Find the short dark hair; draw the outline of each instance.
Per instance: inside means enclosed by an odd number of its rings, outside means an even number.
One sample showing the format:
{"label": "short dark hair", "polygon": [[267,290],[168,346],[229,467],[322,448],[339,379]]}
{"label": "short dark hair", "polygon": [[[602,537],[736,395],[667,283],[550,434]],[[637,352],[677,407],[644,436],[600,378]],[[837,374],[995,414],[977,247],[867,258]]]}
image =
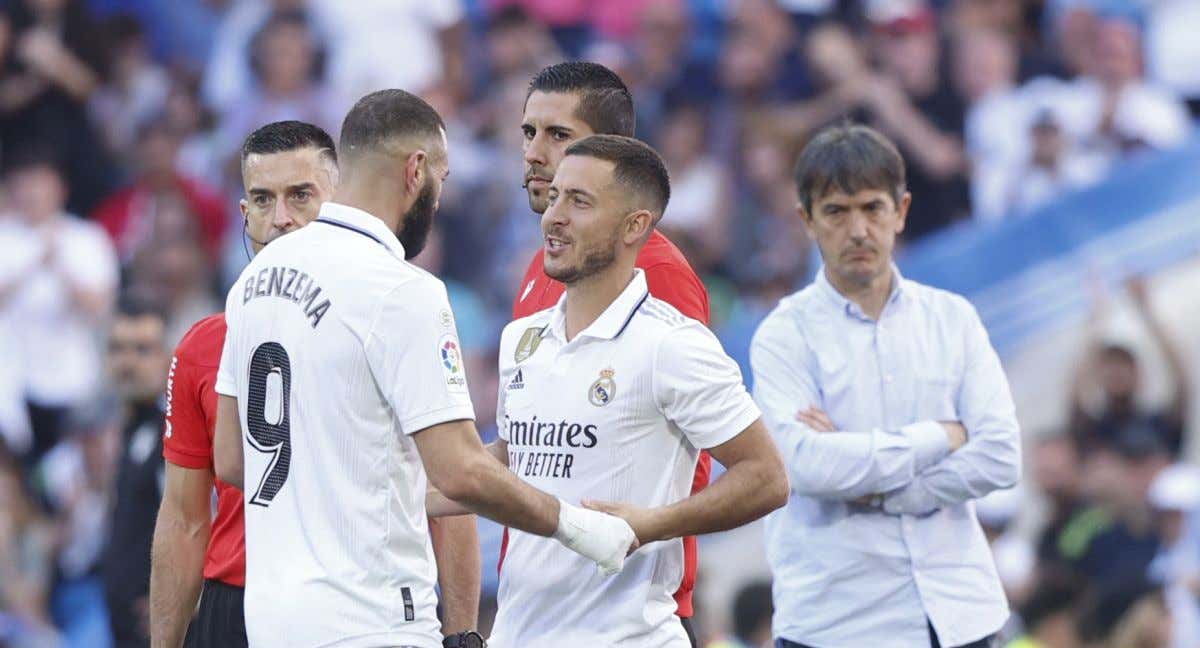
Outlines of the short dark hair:
{"label": "short dark hair", "polygon": [[329,134],[318,126],[306,122],[291,120],[269,123],[259,128],[247,136],[243,144],[241,158],[243,162],[252,154],[262,155],[294,151],[310,147],[319,149],[337,163],[337,155],[333,140]]}
{"label": "short dark hair", "polygon": [[773,611],[772,589],[770,583],[756,582],[743,587],[735,597],[733,614],[734,628],[734,633],[737,638],[743,640],[748,640],[755,631],[765,623],[769,624]]}
{"label": "short dark hair", "polygon": [[806,211],[811,211],[813,202],[836,189],[849,194],[864,190],[886,190],[897,205],[906,187],[905,163],[895,145],[881,133],[864,125],[847,123],[826,128],[818,133],[801,151],[795,167],[794,176],[800,199]]}
{"label": "short dark hair", "polygon": [[343,121],[339,144],[343,156],[349,157],[364,149],[377,150],[394,138],[413,136],[438,136],[445,128],[444,122],[436,110],[419,97],[400,89],[386,89],[371,93],[361,98],[348,113]]}
{"label": "short dark hair", "polygon": [[614,163],[614,177],[617,182],[646,198],[650,203],[644,207],[654,214],[656,220],[660,218],[668,203],[670,196],[669,175],[660,155],[650,146],[633,138],[616,135],[593,135],[574,142],[566,149],[565,156],[586,156]]}
{"label": "short dark hair", "polygon": [[160,301],[143,292],[135,290],[123,293],[118,297],[115,312],[118,317],[127,318],[138,318],[148,316],[156,318],[165,324],[168,320],[168,312],[164,304]]}
{"label": "short dark hair", "polygon": [[608,68],[597,63],[582,61],[567,61],[545,67],[534,76],[529,85],[526,100],[536,91],[551,93],[578,93],[580,100],[575,114],[597,133],[634,137],[636,121],[632,95],[618,75]]}
{"label": "short dark hair", "polygon": [[6,177],[15,173],[40,167],[52,169],[60,178],[66,179],[66,175],[64,170],[62,154],[53,147],[44,143],[30,143],[14,150],[3,158],[2,163],[3,173]]}

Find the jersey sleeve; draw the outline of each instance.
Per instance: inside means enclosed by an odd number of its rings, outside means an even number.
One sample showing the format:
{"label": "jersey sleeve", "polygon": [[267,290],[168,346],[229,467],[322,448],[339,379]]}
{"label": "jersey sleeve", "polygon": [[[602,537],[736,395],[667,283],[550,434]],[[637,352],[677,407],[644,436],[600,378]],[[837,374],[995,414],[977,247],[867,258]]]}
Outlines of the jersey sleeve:
{"label": "jersey sleeve", "polygon": [[210,367],[201,367],[179,358],[177,353],[172,362],[168,380],[168,402],[167,413],[164,422],[163,456],[168,462],[184,468],[203,469],[212,467],[212,443],[210,434],[211,424],[215,419],[211,410],[216,397],[212,387],[214,369]]}
{"label": "jersey sleeve", "polygon": [[656,400],[662,413],[677,426],[695,447],[706,450],[734,438],[762,415],[745,388],[738,365],[725,353],[716,337],[705,327],[692,323],[671,332],[665,336],[656,352],[653,379],[653,387]]}
{"label": "jersey sleeve", "polygon": [[468,390],[463,357],[446,291],[442,284],[434,280],[416,279],[396,287],[383,298],[364,342],[366,358],[379,389],[395,412],[404,434],[410,435],[437,424],[455,420],[474,419],[474,413]]}
{"label": "jersey sleeve", "polygon": [[708,325],[710,316],[709,303],[707,292],[697,276],[688,268],[670,263],[659,263],[644,269],[649,292],[653,296],[672,305],[684,315]]}
{"label": "jersey sleeve", "polygon": [[241,305],[240,295],[237,294],[243,278],[239,278],[230,291],[226,299],[225,318],[227,329],[215,384],[215,390],[218,394],[234,397],[238,397],[235,376],[237,364],[236,352],[237,326],[238,311]]}

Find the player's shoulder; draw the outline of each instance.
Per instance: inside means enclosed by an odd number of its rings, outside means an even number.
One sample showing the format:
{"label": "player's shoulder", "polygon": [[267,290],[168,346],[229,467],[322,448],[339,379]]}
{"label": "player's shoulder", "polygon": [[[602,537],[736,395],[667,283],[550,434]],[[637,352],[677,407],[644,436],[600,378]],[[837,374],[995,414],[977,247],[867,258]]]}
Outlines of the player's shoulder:
{"label": "player's shoulder", "polygon": [[640,251],[636,260],[636,266],[646,271],[682,272],[686,274],[695,275],[694,271],[681,250],[663,234],[656,229],[651,234],[646,243]]}
{"label": "player's shoulder", "polygon": [[227,329],[224,313],[216,313],[197,321],[186,333],[176,347],[175,357],[195,365],[217,367],[219,363]]}
{"label": "player's shoulder", "polygon": [[444,281],[426,270],[403,259],[399,264],[394,266],[394,272],[387,288],[387,293],[410,298],[417,299],[435,297],[439,297],[443,300],[448,300],[448,292]]}
{"label": "player's shoulder", "polygon": [[684,314],[672,304],[649,294],[635,312],[633,318],[633,322],[642,335],[648,335],[658,341],[675,333],[693,328],[707,330],[706,326],[701,322]]}

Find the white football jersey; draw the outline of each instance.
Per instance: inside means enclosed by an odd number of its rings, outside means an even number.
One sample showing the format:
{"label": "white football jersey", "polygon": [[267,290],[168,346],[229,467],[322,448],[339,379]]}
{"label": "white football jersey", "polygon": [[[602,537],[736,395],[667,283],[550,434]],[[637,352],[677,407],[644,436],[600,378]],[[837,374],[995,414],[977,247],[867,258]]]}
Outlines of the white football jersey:
{"label": "white football jersey", "polygon": [[[706,326],[649,295],[643,272],[637,269],[634,279],[602,315],[569,343],[565,341],[563,298],[556,307],[510,323],[501,335],[498,422],[501,437],[508,442],[510,470],[527,483],[576,505],[584,498],[626,502],[643,507],[666,506],[689,496],[699,451],[728,442],[761,416],[743,385],[739,369]],[[648,544],[629,557],[621,574],[602,577],[593,563],[552,540],[512,529],[500,574],[499,609],[489,644],[495,648],[530,648],[572,646],[687,648],[689,644],[672,599],[685,571],[682,539]]]}
{"label": "white football jersey", "polygon": [[442,638],[436,614],[436,570],[425,512],[426,477],[412,434],[439,423],[473,417],[459,344],[444,284],[406,261],[400,242],[379,219],[357,209],[326,202],[316,222],[271,242],[247,267],[229,293],[225,314],[228,330],[215,390],[238,399],[243,434],[246,561],[245,617],[250,646],[411,646],[439,648]]}

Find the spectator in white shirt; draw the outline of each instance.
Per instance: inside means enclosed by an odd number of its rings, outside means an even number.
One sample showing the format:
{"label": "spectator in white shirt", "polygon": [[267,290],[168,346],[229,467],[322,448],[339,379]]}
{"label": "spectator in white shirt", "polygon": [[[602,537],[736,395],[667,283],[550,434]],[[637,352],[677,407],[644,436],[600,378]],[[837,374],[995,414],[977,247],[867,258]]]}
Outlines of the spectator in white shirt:
{"label": "spectator in white shirt", "polygon": [[1174,92],[1146,81],[1143,74],[1142,46],[1140,29],[1129,20],[1110,18],[1101,22],[1097,29],[1092,51],[1093,57],[1086,74],[1066,86],[1055,98],[1065,127],[1084,146],[1114,159],[1128,152],[1145,148],[1167,148],[1181,143],[1193,129],[1186,106]]}
{"label": "spectator in white shirt", "polygon": [[44,151],[16,151],[4,178],[16,217],[0,224],[0,279],[0,315],[17,339],[18,359],[33,432],[33,442],[26,459],[37,459],[57,441],[69,409],[92,394],[100,374],[99,342],[93,334],[98,322],[110,310],[117,281],[117,262],[111,242],[100,227],[65,213],[67,187],[53,157]]}
{"label": "spectator in white shirt", "polygon": [[865,646],[986,646],[1009,616],[1008,605],[972,501],[992,491],[1015,485],[1021,472],[1019,431],[1007,380],[977,313],[964,298],[902,278],[892,262],[892,250],[907,218],[912,196],[905,189],[904,163],[895,146],[878,132],[856,124],[825,129],[806,146],[796,167],[800,217],[819,248],[825,264],[812,285],[782,301],[760,326],[750,347],[755,397],[788,465],[793,490],[788,506],[767,519],[767,549],[774,577],[774,631],[778,648]]}

